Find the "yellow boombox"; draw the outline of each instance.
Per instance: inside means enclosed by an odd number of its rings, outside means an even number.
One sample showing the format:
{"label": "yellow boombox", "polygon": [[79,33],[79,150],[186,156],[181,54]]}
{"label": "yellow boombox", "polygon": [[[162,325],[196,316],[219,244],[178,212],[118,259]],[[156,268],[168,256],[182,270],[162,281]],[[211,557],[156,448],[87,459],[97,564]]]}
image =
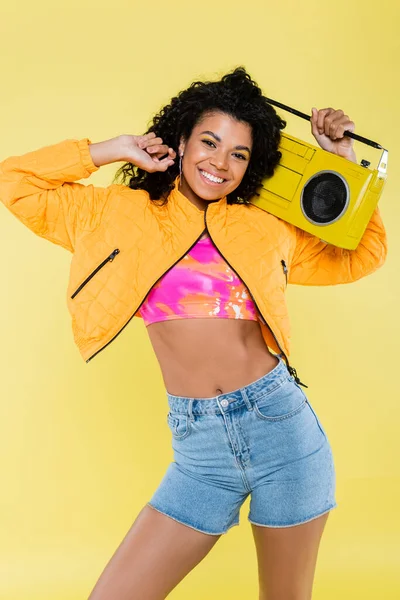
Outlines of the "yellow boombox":
{"label": "yellow boombox", "polygon": [[[382,193],[387,173],[388,151],[375,142],[346,130],[344,134],[372,146],[383,150],[377,169],[369,169],[370,162],[362,160],[360,165],[289,135],[282,133],[279,149],[282,155],[273,176],[263,180],[261,190],[249,201],[264,210],[318,237],[322,241],[347,249],[355,249],[360,241]],[[310,116],[269,99],[268,102],[304,118],[310,121]]]}

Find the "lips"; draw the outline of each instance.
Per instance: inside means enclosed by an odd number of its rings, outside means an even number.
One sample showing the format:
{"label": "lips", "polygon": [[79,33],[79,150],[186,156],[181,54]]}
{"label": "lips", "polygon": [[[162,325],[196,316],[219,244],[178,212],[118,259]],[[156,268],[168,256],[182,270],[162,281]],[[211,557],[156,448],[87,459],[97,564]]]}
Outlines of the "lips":
{"label": "lips", "polygon": [[[225,179],[221,182],[215,182],[204,176],[201,169],[199,169],[199,173],[203,181],[209,184],[210,185],[219,186],[225,183],[226,183],[227,180]],[[211,173],[210,174],[216,177],[220,177]],[[204,170],[205,171],[208,173],[208,171]]]}

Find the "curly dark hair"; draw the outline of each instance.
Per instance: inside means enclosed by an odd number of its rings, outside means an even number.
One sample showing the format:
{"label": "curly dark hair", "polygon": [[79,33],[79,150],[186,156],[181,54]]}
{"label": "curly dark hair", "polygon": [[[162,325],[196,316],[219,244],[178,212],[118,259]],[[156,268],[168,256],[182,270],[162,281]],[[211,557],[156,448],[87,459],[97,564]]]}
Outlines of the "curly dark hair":
{"label": "curly dark hair", "polygon": [[[182,91],[156,114],[151,125],[146,133],[153,132],[162,139],[164,144],[174,149],[177,154],[181,136],[186,142],[190,137],[192,130],[206,115],[217,111],[228,115],[240,122],[244,122],[250,125],[252,131],[253,147],[248,167],[239,186],[227,196],[227,204],[241,203],[248,204],[251,197],[255,195],[263,179],[271,176],[282,155],[278,148],[281,138],[280,130],[286,127],[286,121],[282,120],[242,65],[215,82],[194,81],[187,89]],[[174,186],[174,182],[179,173],[179,165],[175,163],[165,171],[149,173],[127,161],[116,173],[114,183],[119,177],[121,182],[133,189],[143,189],[148,192],[151,200],[167,199]]]}

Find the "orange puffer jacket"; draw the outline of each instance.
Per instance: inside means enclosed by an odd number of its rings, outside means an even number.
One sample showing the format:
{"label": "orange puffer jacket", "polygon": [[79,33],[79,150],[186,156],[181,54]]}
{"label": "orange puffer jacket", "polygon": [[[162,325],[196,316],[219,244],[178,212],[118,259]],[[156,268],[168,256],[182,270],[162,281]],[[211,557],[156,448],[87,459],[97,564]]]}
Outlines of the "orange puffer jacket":
{"label": "orange puffer jacket", "polygon": [[15,216],[36,234],[73,252],[67,294],[67,305],[71,315],[74,340],[83,358],[88,362],[117,337],[138,311],[147,294],[163,274],[178,262],[198,240],[206,229],[216,247],[247,287],[262,317],[261,328],[264,340],[271,350],[282,353],[290,372],[299,383],[295,369],[289,365],[290,339],[290,326],[285,294],[287,283],[306,285],[333,285],[353,282],[375,271],[384,263],[387,252],[387,238],[378,207],[374,212],[362,239],[356,250],[345,250],[321,241],[317,238],[253,205],[236,204],[228,205],[225,197],[208,205],[205,211],[198,209],[175,186],[164,206],[150,200],[148,192],[115,183],[105,188],[76,183],[97,170],[89,151],[90,139],[68,140],[19,156],[9,157],[0,164],[0,199]]}

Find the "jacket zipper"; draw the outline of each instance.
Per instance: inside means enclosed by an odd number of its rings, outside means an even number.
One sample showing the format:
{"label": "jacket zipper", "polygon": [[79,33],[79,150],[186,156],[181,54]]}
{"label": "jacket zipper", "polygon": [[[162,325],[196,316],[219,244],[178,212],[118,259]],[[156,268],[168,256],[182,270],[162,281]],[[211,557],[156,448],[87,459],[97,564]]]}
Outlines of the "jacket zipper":
{"label": "jacket zipper", "polygon": [[140,308],[146,297],[155,284],[171,269],[191,250],[198,241],[203,234],[204,234],[205,230],[203,230],[193,244],[187,249],[185,253],[178,258],[169,268],[165,270],[162,274],[157,280],[153,282],[138,306],[134,312],[125,324],[117,333],[113,338],[86,360],[86,364],[96,356],[96,355],[107,347],[123,330],[127,326],[131,320],[135,315]]}
{"label": "jacket zipper", "polygon": [[285,276],[286,280],[286,285],[287,287],[288,279],[288,271],[287,266],[285,260],[282,259],[281,262]]}
{"label": "jacket zipper", "polygon": [[72,295],[71,298],[72,300],[88,282],[106,263],[110,261],[111,262],[113,261],[115,257],[120,251],[117,247],[116,249],[114,249],[112,253],[90,274],[76,290]]}
{"label": "jacket zipper", "polygon": [[[135,315],[144,301],[147,295],[155,284],[171,269],[185,256],[198,241],[205,231],[207,232],[211,240],[226,262],[244,283],[247,286],[244,281],[228,261],[213,241],[207,226],[206,216],[208,205],[207,205],[204,212],[204,218],[205,228],[191,246],[187,249],[185,253],[178,258],[157,280],[153,282],[138,306],[132,315],[125,324],[113,338],[86,360],[86,364],[96,356],[96,355],[107,347],[124,329]],[[287,356],[283,351],[274,333],[269,325],[268,325],[264,316],[260,310],[253,296],[248,288],[247,289],[252,299],[259,312],[263,317],[275,340],[277,345],[285,359],[289,373],[293,376],[297,384],[307,388],[309,387],[301,382],[294,367],[290,366]],[[119,253],[117,248],[93,273],[88,279],[97,272],[98,269],[109,260],[113,253]],[[82,288],[85,282],[77,290],[74,295]]]}
{"label": "jacket zipper", "polygon": [[295,368],[290,365],[287,357],[280,345],[272,329],[268,324],[264,316],[260,310],[251,292],[243,278],[240,275],[232,266],[216,245],[213,240],[207,225],[206,217],[208,205],[207,204],[204,215],[205,225],[206,229],[211,240],[218,251],[227,263],[243,282],[247,289],[253,301],[259,312],[262,316],[265,322],[272,334],[276,342],[276,343],[285,359],[286,365],[287,363],[287,368],[291,376],[293,376],[297,384],[302,386],[308,388],[308,386],[300,381]]}

